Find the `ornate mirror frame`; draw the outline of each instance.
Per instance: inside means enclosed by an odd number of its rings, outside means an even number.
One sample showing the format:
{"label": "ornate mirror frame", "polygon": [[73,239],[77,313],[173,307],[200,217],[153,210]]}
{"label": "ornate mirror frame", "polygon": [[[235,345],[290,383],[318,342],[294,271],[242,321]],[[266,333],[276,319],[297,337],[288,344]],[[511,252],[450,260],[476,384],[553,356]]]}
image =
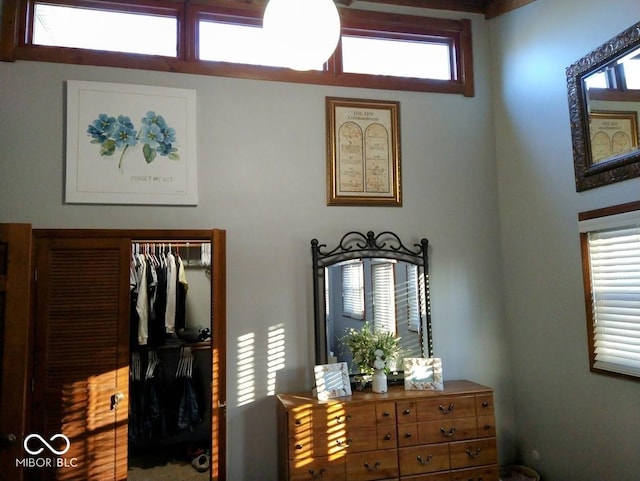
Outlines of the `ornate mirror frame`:
{"label": "ornate mirror frame", "polygon": [[636,47],[640,46],[640,22],[638,22],[571,65],[566,70],[569,110],[573,147],[576,190],[582,191],[640,176],[640,150],[637,148],[629,152],[612,157],[600,162],[593,162],[590,132],[590,117],[585,82],[585,78],[608,65],[614,65],[616,61]]}
{"label": "ornate mirror frame", "polygon": [[371,230],[365,234],[354,231],[345,234],[334,249],[328,250],[326,244],[320,244],[316,238],[311,241],[313,269],[315,346],[315,356],[316,364],[326,364],[328,360],[327,322],[325,308],[325,273],[327,268],[345,261],[366,258],[381,258],[402,261],[418,266],[418,270],[423,277],[424,286],[425,304],[421,343],[424,357],[433,357],[433,344],[429,292],[428,247],[428,240],[423,238],[411,248],[405,246],[395,232],[385,231],[375,235]]}

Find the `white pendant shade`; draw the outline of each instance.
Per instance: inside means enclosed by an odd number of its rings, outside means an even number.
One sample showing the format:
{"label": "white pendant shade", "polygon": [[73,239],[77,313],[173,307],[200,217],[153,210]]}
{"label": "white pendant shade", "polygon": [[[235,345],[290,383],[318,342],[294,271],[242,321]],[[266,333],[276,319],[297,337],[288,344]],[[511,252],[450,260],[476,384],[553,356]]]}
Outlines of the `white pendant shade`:
{"label": "white pendant shade", "polygon": [[340,20],[337,8],[332,0],[270,0],[265,10],[263,22],[263,27],[275,52],[281,54],[285,65],[290,68],[298,70],[320,69],[334,51],[340,37]]}

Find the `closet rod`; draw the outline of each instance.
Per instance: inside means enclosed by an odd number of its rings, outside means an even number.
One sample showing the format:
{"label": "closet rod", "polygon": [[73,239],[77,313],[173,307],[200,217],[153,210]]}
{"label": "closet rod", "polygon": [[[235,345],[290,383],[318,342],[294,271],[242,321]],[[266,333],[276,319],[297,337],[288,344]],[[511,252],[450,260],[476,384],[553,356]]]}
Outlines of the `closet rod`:
{"label": "closet rod", "polygon": [[180,247],[195,246],[199,246],[205,244],[211,244],[211,241],[203,240],[178,240],[174,241],[165,239],[163,240],[132,240],[132,243],[141,244],[162,244]]}

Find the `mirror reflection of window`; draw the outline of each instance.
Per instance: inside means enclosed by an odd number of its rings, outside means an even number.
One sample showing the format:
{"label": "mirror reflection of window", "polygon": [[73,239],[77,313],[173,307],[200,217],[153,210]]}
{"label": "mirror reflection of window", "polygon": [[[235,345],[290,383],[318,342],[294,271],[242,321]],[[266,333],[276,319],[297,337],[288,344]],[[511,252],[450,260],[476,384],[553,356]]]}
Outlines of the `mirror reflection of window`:
{"label": "mirror reflection of window", "polygon": [[640,89],[640,53],[634,52],[631,57],[626,60],[623,65],[624,70],[624,74],[626,81],[626,85],[628,89]]}
{"label": "mirror reflection of window", "polygon": [[360,259],[342,265],[342,288],[343,310],[343,315],[349,317],[360,320],[364,319],[364,274],[363,263]]}
{"label": "mirror reflection of window", "polygon": [[422,306],[421,308],[420,302],[423,285],[419,289],[411,289],[412,286],[418,285],[418,267],[415,265],[406,265],[407,281],[407,312],[408,320],[407,325],[409,330],[413,332],[419,332],[420,330]]}
{"label": "mirror reflection of window", "polygon": [[387,262],[381,263],[372,263],[372,270],[373,304],[373,320],[374,330],[379,331],[385,331],[397,335],[396,326],[395,297],[395,286],[394,263]]}

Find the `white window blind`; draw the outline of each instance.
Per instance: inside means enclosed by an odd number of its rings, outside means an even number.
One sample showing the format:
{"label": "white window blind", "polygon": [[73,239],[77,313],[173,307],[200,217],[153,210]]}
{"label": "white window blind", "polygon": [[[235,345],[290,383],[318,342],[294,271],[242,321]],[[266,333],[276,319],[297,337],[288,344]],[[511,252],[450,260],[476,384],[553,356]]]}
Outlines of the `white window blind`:
{"label": "white window blind", "polygon": [[587,231],[593,310],[593,368],[640,377],[640,219],[630,223],[628,214],[616,218],[623,225],[615,226],[616,216],[608,216],[608,225],[600,230]]}
{"label": "white window blind", "polygon": [[385,331],[396,334],[395,307],[395,294],[394,263],[373,263],[372,268],[373,300],[373,322],[375,331]]}
{"label": "white window blind", "polygon": [[355,261],[342,265],[342,287],[343,315],[357,319],[364,319],[364,290],[363,267],[362,261]]}
{"label": "white window blind", "polygon": [[420,300],[422,297],[423,287],[423,283],[418,283],[418,266],[414,265],[407,265],[407,291],[408,327],[409,330],[415,332],[420,332],[421,316],[422,310],[420,304]]}

